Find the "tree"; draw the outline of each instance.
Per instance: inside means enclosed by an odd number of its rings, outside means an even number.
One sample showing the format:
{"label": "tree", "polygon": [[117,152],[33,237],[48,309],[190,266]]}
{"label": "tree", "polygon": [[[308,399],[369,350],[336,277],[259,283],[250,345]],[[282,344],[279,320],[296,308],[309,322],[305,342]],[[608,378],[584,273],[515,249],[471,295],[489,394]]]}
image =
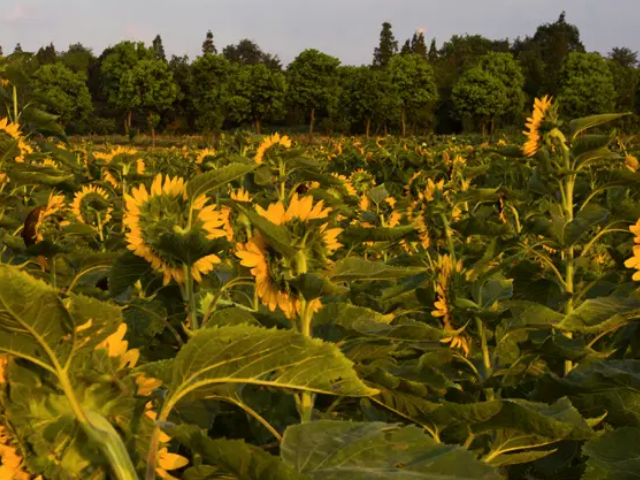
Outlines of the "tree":
{"label": "tree", "polygon": [[154,55],[155,60],[166,62],[167,60],[161,36],[158,34],[154,39],[152,44],[152,48]]}
{"label": "tree", "polygon": [[346,81],[340,105],[346,111],[351,123],[364,123],[365,133],[369,138],[372,124],[386,125],[387,121],[397,115],[399,106],[399,99],[396,90],[392,84],[388,69],[378,69],[366,66],[354,67]]}
{"label": "tree", "polygon": [[249,65],[263,64],[271,69],[280,71],[282,67],[281,63],[277,55],[273,55],[263,52],[261,48],[254,42],[248,39],[242,39],[235,45],[228,45],[223,50],[224,57],[231,62],[244,66]]}
{"label": "tree", "polygon": [[337,96],[336,82],[337,78],[337,69],[340,64],[338,59],[313,49],[308,49],[299,54],[288,67],[287,71],[289,90],[288,97],[293,106],[310,115],[309,137],[312,137],[316,113],[326,113]]}
{"label": "tree", "polygon": [[82,72],[73,72],[62,63],[42,65],[34,74],[36,90],[51,112],[60,116],[60,121],[64,126],[73,123],[79,123],[87,119],[93,108],[90,94],[86,84],[87,76]]}
{"label": "tree", "polygon": [[507,101],[500,114],[491,116],[491,134],[493,134],[493,119],[507,115],[517,115],[521,113],[524,105],[525,97],[523,89],[524,85],[524,77],[520,68],[511,53],[490,52],[479,59],[478,67],[493,77],[500,81],[506,90]]}
{"label": "tree", "polygon": [[414,34],[411,43],[411,51],[414,55],[418,55],[421,58],[426,61],[428,57],[428,52],[424,35],[424,31],[420,30]]}
{"label": "tree", "polygon": [[[120,91],[123,85],[123,78],[127,75],[137,66],[138,62],[145,60],[152,60],[154,56],[153,51],[145,46],[143,42],[136,43],[129,41],[123,41],[110,48],[107,54],[103,59],[100,66],[101,85],[108,102],[112,106],[118,109],[123,108],[122,97]],[[132,124],[132,109],[125,109],[126,114],[125,123],[125,130],[128,131]]]}
{"label": "tree", "polygon": [[403,45],[400,51],[400,54],[403,55],[408,55],[412,53],[411,42],[408,38]]}
{"label": "tree", "polygon": [[626,47],[614,47],[608,55],[609,60],[610,59],[622,67],[627,68],[636,68],[638,65],[638,52],[633,51]]}
{"label": "tree", "polygon": [[37,51],[36,55],[36,59],[39,65],[41,66],[55,63],[57,60],[57,55],[56,50],[52,42],[48,46],[42,47]]}
{"label": "tree", "polygon": [[[636,93],[638,89],[640,79],[638,70],[632,66],[628,59],[622,62],[618,59],[608,58],[607,63],[612,75],[615,93],[615,111],[620,112],[636,112],[637,98]],[[631,118],[627,118],[623,123],[627,124],[633,123]]]}
{"label": "tree", "polygon": [[616,92],[614,86],[614,80],[605,60],[598,53],[581,53],[573,52],[568,55],[560,73],[560,91],[558,97],[563,113],[570,118],[583,117],[589,115],[610,112],[614,109]]}
{"label": "tree", "polygon": [[177,89],[176,100],[172,107],[171,116],[173,120],[181,119],[184,123],[185,128],[191,126],[194,120],[194,114],[192,97],[190,93],[190,89],[191,67],[188,56],[179,56],[173,55],[169,63],[169,68],[173,76]]}
{"label": "tree", "polygon": [[374,56],[373,65],[379,67],[385,67],[389,65],[391,59],[398,51],[398,43],[392,32],[392,25],[388,22],[384,22],[382,25],[382,30],[380,34],[380,43],[374,52]]}
{"label": "tree", "polygon": [[176,98],[177,90],[172,74],[166,62],[152,59],[139,61],[132,70],[128,71],[122,78],[122,86],[119,91],[119,102],[122,107],[128,110],[141,109],[146,112],[152,135],[153,147],[155,147],[155,129],[159,121],[159,115],[170,107]]}
{"label": "tree", "polygon": [[86,74],[88,72],[89,68],[96,60],[91,49],[84,47],[80,42],[69,46],[68,50],[60,54],[60,60],[66,67],[75,72],[82,72]]}
{"label": "tree", "polygon": [[0,57],[3,56],[3,50],[1,44],[0,47]]}
{"label": "tree", "polygon": [[20,43],[17,43],[14,49],[13,53],[24,53]]}
{"label": "tree", "polygon": [[200,129],[211,132],[220,128],[226,115],[225,108],[227,101],[228,81],[230,73],[230,63],[223,56],[211,54],[204,54],[196,59],[191,66],[190,90],[193,103],[198,116],[197,125]]}
{"label": "tree", "polygon": [[503,82],[489,71],[478,66],[464,73],[454,87],[452,97],[456,112],[463,119],[480,120],[482,125],[482,134],[484,138],[486,122],[491,121],[496,117],[501,115],[509,103],[508,88]]}
{"label": "tree", "polygon": [[391,81],[398,93],[402,130],[402,137],[406,136],[406,119],[416,119],[424,115],[431,116],[438,100],[438,93],[433,70],[430,65],[415,55],[395,56],[389,65]]}
{"label": "tree", "polygon": [[428,53],[428,58],[429,62],[434,63],[438,60],[438,51],[435,38],[433,39],[432,39]]}
{"label": "tree", "polygon": [[217,50],[214,43],[214,38],[213,34],[211,30],[210,29],[207,33],[206,38],[202,45],[202,53],[206,55],[207,54],[217,54]]}
{"label": "tree", "polygon": [[286,88],[284,74],[269,69],[266,65],[259,63],[254,65],[246,65],[235,70],[230,82],[231,88],[229,94],[228,103],[231,116],[238,122],[251,121],[255,122],[256,132],[261,134],[261,122],[280,120],[285,115],[285,94]]}

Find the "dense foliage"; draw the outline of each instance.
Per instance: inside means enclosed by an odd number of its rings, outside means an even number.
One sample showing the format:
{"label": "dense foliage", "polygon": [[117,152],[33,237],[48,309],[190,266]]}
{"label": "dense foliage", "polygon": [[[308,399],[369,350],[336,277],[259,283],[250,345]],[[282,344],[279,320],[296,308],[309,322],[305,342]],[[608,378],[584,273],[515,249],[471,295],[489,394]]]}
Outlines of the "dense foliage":
{"label": "dense foliage", "polygon": [[[70,134],[103,134],[166,131],[177,133],[211,133],[253,126],[257,129],[302,131],[305,124],[310,132],[379,135],[389,133],[420,134],[431,131],[441,134],[518,129],[526,117],[526,104],[547,93],[562,99],[560,115],[567,118],[611,111],[638,113],[639,83],[637,53],[625,47],[614,48],[605,59],[598,53],[586,53],[577,28],[566,21],[564,13],[556,21],[539,26],[533,35],[510,40],[491,40],[479,35],[456,35],[439,46],[434,38],[429,45],[423,31],[417,31],[403,43],[398,41],[389,22],[383,24],[370,68],[341,65],[339,59],[308,48],[284,68],[277,55],[265,52],[254,41],[246,39],[218,49],[213,32],[209,31],[202,45],[202,54],[193,60],[175,55],[168,59],[161,37],[157,35],[149,46],[125,40],[108,48],[98,56],[81,44],[70,45],[66,51],[58,51],[52,43],[31,54],[18,48],[0,60],[0,78],[7,78],[17,85],[27,101],[37,101],[43,109],[58,115]],[[138,84],[150,88],[158,85],[162,91],[145,99],[131,91],[131,74],[139,78]],[[629,116],[619,126],[630,132],[637,128],[637,117]],[[75,98],[79,103],[75,113],[71,103]],[[245,86],[252,86],[252,91],[241,94]],[[413,70],[399,75],[398,68]]]}
{"label": "dense foliage", "polygon": [[[475,137],[451,137],[427,144],[420,138],[323,138],[304,144],[288,136],[220,135],[214,144],[139,151],[132,148],[67,142],[55,118],[29,104],[9,104],[10,117],[0,120],[0,476],[14,480],[118,479],[361,480],[396,479],[504,480],[509,479],[625,480],[637,478],[640,449],[640,293],[640,171],[638,139],[607,130],[620,115],[608,114],[563,121],[552,98],[536,99],[523,146],[506,138],[487,144]],[[395,57],[388,68],[403,72],[426,68]],[[161,60],[145,59],[140,79]],[[310,59],[331,66],[321,54],[310,52]],[[163,68],[150,77],[160,81],[167,78]]]}

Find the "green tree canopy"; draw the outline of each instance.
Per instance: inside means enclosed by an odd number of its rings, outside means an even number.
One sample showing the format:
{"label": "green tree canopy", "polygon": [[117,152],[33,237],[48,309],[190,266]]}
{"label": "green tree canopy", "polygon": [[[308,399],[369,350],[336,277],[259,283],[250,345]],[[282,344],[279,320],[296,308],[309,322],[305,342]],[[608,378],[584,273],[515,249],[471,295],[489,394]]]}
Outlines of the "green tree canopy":
{"label": "green tree canopy", "polygon": [[406,56],[394,56],[389,66],[392,83],[398,93],[402,127],[402,135],[406,136],[406,119],[415,120],[429,118],[435,109],[438,98],[438,93],[433,70],[430,65],[414,54]]}
{"label": "green tree canopy", "polygon": [[243,66],[250,65],[263,64],[272,69],[277,70],[282,70],[282,65],[277,55],[272,55],[263,51],[256,43],[248,39],[242,39],[237,44],[226,46],[223,50],[223,55],[232,63],[236,63]]}
{"label": "green tree canopy", "polygon": [[197,123],[198,128],[209,132],[217,130],[222,126],[226,113],[224,108],[227,103],[227,90],[230,71],[230,62],[222,56],[209,53],[198,57],[191,65],[191,73],[190,86],[191,96],[195,110],[198,116]]}
{"label": "green tree canopy", "polygon": [[488,69],[477,66],[465,72],[453,88],[452,98],[455,109],[460,118],[467,120],[479,121],[482,123],[483,135],[486,122],[500,116],[507,108],[510,102],[509,87]]}
{"label": "green tree canopy", "polygon": [[96,60],[91,49],[85,47],[80,43],[76,43],[71,45],[70,45],[67,51],[60,54],[60,61],[68,68],[75,72],[82,72],[87,73],[90,67],[94,62]]}
{"label": "green tree canopy", "polygon": [[35,73],[35,89],[46,104],[48,110],[55,114],[60,116],[60,122],[64,125],[83,122],[93,110],[92,100],[86,84],[86,75],[81,72],[74,72],[61,63],[42,65]]}
{"label": "green tree canopy", "polygon": [[480,58],[477,66],[491,75],[500,81],[506,89],[508,101],[506,105],[503,114],[508,114],[515,115],[521,113],[524,105],[525,98],[523,89],[524,83],[524,77],[521,69],[511,53],[490,52]]}
{"label": "green tree canopy", "polygon": [[571,118],[581,117],[593,114],[610,112],[614,110],[616,95],[613,77],[605,59],[596,53],[581,53],[573,52],[568,55],[560,74],[560,92],[558,96],[563,114]]}
{"label": "green tree canopy", "polygon": [[176,98],[177,92],[177,87],[174,81],[173,76],[166,62],[152,59],[139,61],[134,68],[125,74],[122,79],[122,85],[119,91],[119,103],[125,110],[144,110],[147,114],[155,145],[155,128],[159,120],[159,114],[169,109]]}
{"label": "green tree canopy", "polygon": [[288,67],[287,72],[289,89],[288,94],[289,101],[292,106],[299,109],[304,113],[310,115],[310,135],[313,135],[313,130],[315,119],[317,113],[326,113],[331,107],[332,103],[336,100],[338,92],[336,87],[337,75],[337,70],[340,64],[338,59],[313,49],[303,51]]}
{"label": "green tree canopy", "polygon": [[380,35],[380,41],[379,46],[375,48],[374,55],[373,66],[384,67],[388,66],[392,58],[398,51],[398,42],[395,38],[392,31],[392,25],[388,22],[384,22],[382,25],[382,29]]}
{"label": "green tree canopy", "polygon": [[286,88],[284,74],[269,69],[266,65],[260,63],[253,65],[249,65],[238,68],[231,77],[228,103],[231,117],[239,122],[250,121],[255,122],[256,130],[260,134],[262,121],[273,121],[283,119],[285,112],[285,94]]}
{"label": "green tree canopy", "polygon": [[152,48],[154,55],[155,60],[166,62],[167,60],[161,36],[157,34],[152,43]]}
{"label": "green tree canopy", "polygon": [[202,47],[202,52],[204,55],[209,54],[217,54],[217,49],[214,43],[214,36],[211,30],[209,30],[206,35],[205,41],[203,42]]}
{"label": "green tree canopy", "polygon": [[48,46],[42,47],[37,51],[36,55],[36,59],[39,65],[41,66],[55,63],[57,61],[58,57],[55,47],[51,42]]}

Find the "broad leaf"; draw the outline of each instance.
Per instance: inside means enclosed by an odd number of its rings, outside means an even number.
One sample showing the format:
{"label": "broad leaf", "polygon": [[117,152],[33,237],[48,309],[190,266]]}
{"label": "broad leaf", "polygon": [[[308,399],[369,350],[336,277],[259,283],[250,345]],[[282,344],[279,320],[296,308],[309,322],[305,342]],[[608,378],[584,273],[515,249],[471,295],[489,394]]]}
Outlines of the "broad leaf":
{"label": "broad leaf", "polygon": [[249,384],[342,396],[366,396],[377,394],[376,390],[366,387],[353,370],[352,363],[334,345],[310,338],[289,330],[266,329],[247,325],[239,325],[201,330],[189,340],[175,358],[170,400],[173,405],[188,394],[195,398],[215,394],[218,387],[233,384]]}
{"label": "broad leaf", "polygon": [[113,296],[117,296],[124,292],[146,274],[152,271],[151,265],[143,258],[137,256],[130,252],[127,252],[115,262],[110,272],[108,280],[109,288],[110,292]]}
{"label": "broad leaf", "polygon": [[329,277],[336,282],[343,282],[363,280],[368,281],[401,278],[422,273],[426,269],[415,267],[397,267],[389,266],[381,262],[371,262],[361,258],[348,258],[337,261],[333,267],[328,273]]}
{"label": "broad leaf", "polygon": [[398,241],[408,236],[416,231],[414,227],[408,226],[403,227],[391,228],[373,228],[351,227],[345,230],[340,236],[341,241],[352,242],[393,242]]}
{"label": "broad leaf", "polygon": [[584,445],[583,452],[588,458],[586,471],[581,480],[640,480],[640,429],[633,427],[623,427],[612,431],[608,432]]}
{"label": "broad leaf", "polygon": [[598,333],[613,329],[626,324],[635,319],[640,318],[640,301],[633,298],[625,297],[604,297],[600,298],[590,299],[584,302],[570,314],[565,317],[556,327],[567,331],[587,333]]}
{"label": "broad leaf", "polygon": [[383,479],[406,480],[496,480],[502,478],[495,469],[477,460],[474,454],[460,447],[438,443],[415,426],[401,427],[396,425],[377,422],[364,423],[333,421],[319,421],[288,427],[281,445],[281,456],[286,463],[316,480],[379,480]]}
{"label": "broad leaf", "polygon": [[270,246],[287,258],[291,258],[298,252],[292,245],[292,240],[288,230],[284,227],[273,223],[252,210],[237,204],[237,208],[248,217],[252,224],[262,235]]}
{"label": "broad leaf", "polygon": [[187,186],[187,193],[190,199],[195,199],[206,194],[223,185],[244,176],[257,168],[257,164],[252,165],[250,164],[233,163],[216,170],[212,170],[197,176],[190,180]]}
{"label": "broad leaf", "polygon": [[629,113],[623,113],[621,114],[606,114],[594,115],[572,120],[569,124],[572,139],[576,138],[578,134],[588,129],[617,120],[625,116],[629,115]]}

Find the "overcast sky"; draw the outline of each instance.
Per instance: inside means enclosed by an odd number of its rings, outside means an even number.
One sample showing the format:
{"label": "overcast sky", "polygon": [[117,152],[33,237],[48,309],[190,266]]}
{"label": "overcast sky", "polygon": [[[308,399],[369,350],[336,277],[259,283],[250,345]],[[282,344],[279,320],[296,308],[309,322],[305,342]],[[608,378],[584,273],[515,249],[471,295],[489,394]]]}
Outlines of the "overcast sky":
{"label": "overcast sky", "polygon": [[383,21],[391,21],[396,39],[401,43],[417,29],[425,29],[427,40],[435,37],[439,46],[453,34],[478,33],[490,38],[512,38],[533,34],[540,23],[555,21],[563,9],[567,11],[567,21],[578,26],[587,50],[607,53],[613,46],[624,46],[640,51],[640,0],[306,0],[0,0],[0,44],[7,55],[19,41],[25,51],[35,51],[39,46],[53,42],[58,50],[65,50],[70,43],[80,42],[98,54],[106,47],[124,39],[150,42],[157,33],[161,34],[167,54],[187,54],[192,58],[198,55],[207,30],[213,31],[218,49],[244,38],[252,38],[266,51],[278,54],[285,64],[306,48],[315,48],[337,57],[347,64],[370,63]]}

